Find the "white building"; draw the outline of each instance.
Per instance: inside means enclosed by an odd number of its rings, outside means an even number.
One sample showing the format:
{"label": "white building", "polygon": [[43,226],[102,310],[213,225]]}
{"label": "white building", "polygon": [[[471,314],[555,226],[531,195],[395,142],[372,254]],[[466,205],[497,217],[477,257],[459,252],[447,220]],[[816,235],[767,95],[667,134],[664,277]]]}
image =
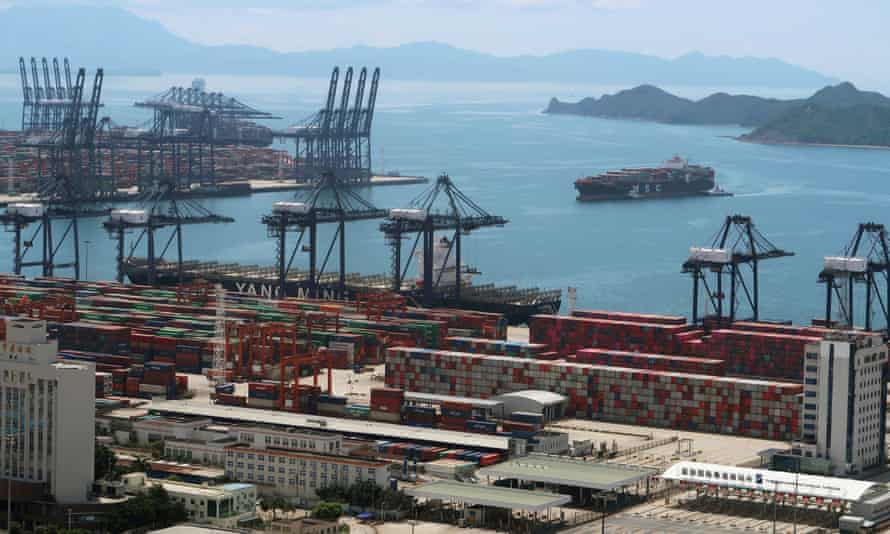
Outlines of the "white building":
{"label": "white building", "polygon": [[190,521],[201,523],[211,523],[217,526],[233,528],[243,522],[254,518],[256,514],[257,490],[253,484],[233,483],[216,486],[199,485],[160,479],[147,478],[144,473],[131,473],[122,477],[127,492],[131,494],[145,493],[156,485],[163,487],[172,501],[180,502],[184,505]]}
{"label": "white building", "polygon": [[94,477],[94,454],[95,366],[85,362],[57,362],[57,341],[47,339],[46,322],[27,319],[8,319],[6,326],[6,340],[0,343],[0,428],[5,429],[5,439],[0,439],[0,472],[21,484],[42,485],[60,503],[86,502]]}
{"label": "white building", "polygon": [[844,333],[832,335],[818,343],[807,346],[804,363],[804,393],[801,426],[801,441],[795,445],[803,456],[830,460],[832,472],[836,475],[854,474],[885,463],[885,439],[886,389],[884,375],[887,362],[887,347],[879,336],[852,335]]}
{"label": "white building", "polygon": [[313,502],[318,499],[316,491],[319,488],[338,485],[349,486],[360,481],[367,480],[385,488],[389,477],[387,462],[368,460],[352,457],[273,448],[255,448],[242,444],[227,449],[226,475],[233,479],[258,484],[261,492],[295,499],[301,503]]}

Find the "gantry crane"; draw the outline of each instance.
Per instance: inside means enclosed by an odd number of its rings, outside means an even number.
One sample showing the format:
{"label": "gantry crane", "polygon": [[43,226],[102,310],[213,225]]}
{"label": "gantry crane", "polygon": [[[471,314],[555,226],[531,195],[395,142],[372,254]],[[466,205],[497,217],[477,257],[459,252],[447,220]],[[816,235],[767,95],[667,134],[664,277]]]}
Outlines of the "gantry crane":
{"label": "gantry crane", "polygon": [[[268,235],[276,240],[279,298],[287,297],[286,288],[289,271],[304,238],[308,232],[309,271],[304,283],[311,298],[318,297],[319,279],[324,272],[335,246],[339,243],[339,291],[342,298],[346,290],[346,222],[384,218],[388,212],[377,208],[357,194],[349,185],[344,183],[334,173],[326,173],[311,191],[298,196],[296,202],[276,202],[272,213],[262,217],[262,223],[267,226]],[[337,223],[337,228],[328,247],[320,269],[318,265],[317,230],[318,224]],[[287,233],[299,233],[298,239],[290,253],[287,242]]]}
{"label": "gantry crane", "polygon": [[295,144],[294,165],[294,177],[302,181],[315,181],[332,172],[342,182],[367,182],[371,176],[371,130],[375,109],[381,69],[375,68],[371,76],[368,98],[364,101],[368,70],[364,66],[359,73],[353,105],[349,108],[354,68],[350,67],[345,72],[339,106],[337,107],[337,93],[341,70],[336,66],[332,72],[325,107],[296,125],[282,131],[275,132],[275,137],[284,140],[293,140]]}
{"label": "gantry crane", "polygon": [[[740,307],[739,297],[743,296],[752,314],[750,318],[755,321],[760,320],[759,301],[759,263],[764,260],[792,256],[793,252],[786,251],[775,246],[757,230],[751,218],[743,215],[732,215],[727,217],[708,248],[691,247],[689,257],[682,266],[682,271],[691,275],[693,280],[692,321],[696,323],[700,321],[698,306],[700,285],[704,288],[706,299],[718,320],[737,321]],[[723,279],[724,274],[728,274],[730,286],[728,315],[725,316]],[[709,284],[707,273],[712,274],[715,281]],[[750,272],[746,274],[743,270],[743,266],[747,266]]]}
{"label": "gantry crane", "polygon": [[[484,227],[501,227],[508,222],[505,218],[489,214],[458,189],[447,174],[441,174],[431,187],[411,201],[408,208],[390,210],[387,218],[380,227],[392,249],[393,291],[403,291],[402,284],[417,246],[422,238],[423,276],[422,299],[424,306],[433,306],[434,290],[439,287],[444,274],[448,271],[448,263],[453,251],[455,264],[454,275],[454,301],[460,304],[463,267],[461,263],[461,236]],[[453,238],[449,241],[447,250],[441,266],[434,266],[435,231],[453,231]],[[417,234],[408,259],[402,269],[401,252],[403,236],[411,233]]]}
{"label": "gantry crane", "polygon": [[836,309],[840,316],[839,325],[851,328],[855,326],[854,319],[855,300],[854,289],[855,284],[865,284],[865,294],[864,325],[867,332],[873,329],[873,317],[876,303],[882,316],[885,331],[890,331],[890,243],[886,229],[883,224],[868,222],[859,224],[850,242],[844,249],[841,256],[824,257],[823,269],[819,275],[818,281],[826,286],[825,314],[824,319],[827,326],[835,324],[832,314],[833,310],[832,303],[836,297],[838,305]]}
{"label": "gantry crane", "polygon": [[[61,130],[53,132],[48,136],[20,144],[49,154],[49,170],[39,175],[37,200],[31,202],[10,204],[0,219],[7,230],[14,233],[13,271],[18,275],[24,267],[41,266],[43,276],[54,276],[56,269],[71,268],[77,280],[80,276],[79,232],[78,221],[81,217],[104,215],[108,210],[101,207],[89,207],[88,204],[107,197],[107,184],[101,175],[97,153],[96,135],[104,74],[101,68],[96,71],[89,100],[85,105],[83,99],[86,73],[81,67],[71,91],[70,104],[65,106],[65,116]],[[26,255],[33,248],[39,236],[42,243],[42,255],[39,260],[27,261]],[[64,229],[58,240],[53,233],[53,221],[63,221]],[[61,249],[67,242],[73,256],[65,261],[60,259]],[[23,231],[36,223],[36,228],[30,239],[22,239]],[[32,69],[37,83],[36,61],[32,61]],[[42,116],[49,112],[50,108],[39,108]],[[42,98],[44,91],[40,88],[38,96]]]}

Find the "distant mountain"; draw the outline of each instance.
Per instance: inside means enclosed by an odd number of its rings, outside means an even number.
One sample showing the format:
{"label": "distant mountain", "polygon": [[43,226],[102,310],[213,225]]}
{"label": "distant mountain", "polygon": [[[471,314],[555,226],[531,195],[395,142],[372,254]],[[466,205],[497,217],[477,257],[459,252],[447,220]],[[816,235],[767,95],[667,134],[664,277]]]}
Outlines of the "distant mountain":
{"label": "distant mountain", "polygon": [[821,89],[806,99],[779,100],[753,96],[716,93],[697,101],[681,98],[650,85],[643,85],[599,98],[585,98],[575,103],[562,102],[553,98],[544,112],[554,114],[569,114],[609,118],[643,120],[682,124],[735,124],[756,128],[740,138],[752,142],[890,146],[890,98],[876,92],[861,91],[848,81]]}
{"label": "distant mountain", "polygon": [[737,124],[745,126],[756,126],[800,103],[799,100],[777,100],[745,95],[730,95],[726,93],[716,93],[698,101],[678,97],[651,85],[642,85],[631,89],[621,91],[613,95],[604,95],[600,99],[586,98],[576,103],[562,102],[555,98],[550,101],[545,113],[589,115],[597,117],[631,119],[684,124]]}
{"label": "distant mountain", "polygon": [[238,45],[214,46],[199,45],[169,32],[160,23],[142,18],[122,9],[79,6],[75,7],[13,7],[0,12],[0,47],[9,54],[0,61],[0,69],[14,72],[17,56],[68,56],[74,64],[90,67],[103,66],[108,74],[141,73],[273,74],[307,76],[327,76],[334,65],[363,65],[380,66],[388,79],[447,81],[523,81],[619,84],[659,83],[678,85],[806,87],[817,87],[836,81],[824,75],[774,59],[713,57],[694,52],[672,60],[632,53],[600,50],[576,50],[542,56],[499,57],[460,49],[440,43],[413,43],[390,48],[359,46],[343,49],[294,53],[281,53],[258,47]]}

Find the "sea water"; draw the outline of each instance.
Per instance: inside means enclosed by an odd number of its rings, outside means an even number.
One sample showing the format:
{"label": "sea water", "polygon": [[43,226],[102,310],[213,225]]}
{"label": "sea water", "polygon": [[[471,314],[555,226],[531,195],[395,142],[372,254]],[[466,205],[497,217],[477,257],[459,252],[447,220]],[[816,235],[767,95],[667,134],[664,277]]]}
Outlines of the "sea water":
{"label": "sea water", "polygon": [[[433,84],[388,81],[384,74],[373,132],[374,169],[433,178],[446,171],[462,190],[488,212],[509,219],[505,228],[480,229],[464,239],[463,261],[483,272],[475,281],[543,288],[577,287],[579,307],[655,313],[691,313],[691,279],[680,271],[690,246],[708,246],[727,214],[751,215],[758,229],[777,246],[794,252],[795,256],[761,263],[761,317],[806,322],[823,314],[824,286],[816,284],[823,256],[841,254],[861,221],[890,222],[890,151],[878,150],[754,145],[731,139],[747,130],[733,126],[683,126],[541,114],[551,95],[574,99],[615,89],[598,87],[571,87],[541,84]],[[575,178],[619,167],[656,164],[676,154],[716,168],[719,184],[734,197],[577,203],[573,186]],[[290,199],[294,193],[282,192],[202,201],[209,210],[237,218],[235,224],[185,227],[185,258],[263,265],[274,265],[275,248],[260,220],[276,201]],[[269,124],[283,128],[314,112],[324,99],[328,81],[319,79],[205,76],[210,90],[219,90],[284,117]],[[173,84],[188,85],[190,76],[106,78],[103,115],[111,115],[117,123],[136,124],[149,120],[148,114],[131,106],[132,101],[160,92]],[[389,270],[390,254],[375,220],[347,225],[347,265],[349,272],[380,273]],[[115,274],[115,245],[96,218],[81,223],[83,265],[90,279],[112,279]],[[379,208],[404,207],[428,185],[366,188],[360,192]],[[16,129],[20,120],[20,92],[17,76],[0,76],[0,125]],[[12,270],[12,234],[0,237],[0,271]],[[334,228],[322,229],[318,252],[324,253]],[[684,96],[699,97],[711,91],[705,88],[678,88]],[[809,90],[770,91],[771,96],[803,96]],[[296,256],[295,266],[306,267],[306,253]],[[327,270],[336,269],[336,249]]]}

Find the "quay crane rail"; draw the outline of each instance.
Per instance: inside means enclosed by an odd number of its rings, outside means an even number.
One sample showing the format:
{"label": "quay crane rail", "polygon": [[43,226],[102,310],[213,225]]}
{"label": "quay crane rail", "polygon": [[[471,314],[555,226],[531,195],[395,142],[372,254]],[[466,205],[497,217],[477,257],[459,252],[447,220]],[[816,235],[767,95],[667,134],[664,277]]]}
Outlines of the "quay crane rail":
{"label": "quay crane rail", "polygon": [[[268,235],[276,240],[277,268],[279,297],[286,297],[286,282],[295,257],[308,231],[309,272],[306,281],[310,297],[317,297],[320,277],[323,275],[335,246],[339,243],[339,264],[338,285],[342,296],[347,290],[345,222],[384,218],[388,212],[377,208],[359,195],[333,173],[326,173],[312,190],[297,196],[299,202],[276,202],[272,213],[262,217],[262,222],[267,228]],[[317,225],[335,222],[337,227],[319,270],[318,264],[317,237]],[[292,251],[288,254],[287,233],[300,233]]]}
{"label": "quay crane rail", "polygon": [[[759,302],[759,263],[764,260],[793,256],[793,252],[787,251],[777,247],[757,230],[751,218],[743,215],[732,215],[727,217],[708,248],[691,247],[689,258],[683,263],[682,272],[690,274],[693,280],[692,317],[693,324],[700,321],[698,310],[700,284],[705,291],[707,300],[719,320],[727,319],[731,322],[737,320],[740,307],[740,296],[743,296],[752,315],[751,319],[755,321],[760,319]],[[723,277],[725,273],[729,275],[730,288],[728,316],[724,315],[724,302]],[[708,272],[712,273],[716,281],[715,285],[708,283]],[[750,271],[747,278],[741,267],[747,265]]]}
{"label": "quay crane rail", "polygon": [[885,225],[873,222],[859,223],[851,240],[844,249],[841,256],[824,257],[823,270],[819,273],[818,282],[826,285],[825,315],[824,319],[827,326],[833,325],[832,310],[833,299],[837,299],[837,310],[840,314],[840,322],[843,326],[854,327],[854,311],[855,307],[854,290],[855,284],[865,284],[865,294],[864,325],[867,332],[873,329],[873,316],[876,303],[884,321],[884,330],[890,333],[890,242]]}
{"label": "quay crane rail", "polygon": [[[505,218],[490,214],[459,190],[447,174],[441,174],[431,187],[412,200],[407,209],[390,210],[387,219],[379,226],[392,249],[393,291],[399,291],[419,242],[423,239],[423,305],[432,306],[434,289],[438,288],[447,269],[448,261],[454,251],[455,268],[454,300],[460,304],[462,283],[461,248],[461,236],[483,227],[501,227],[509,222]],[[435,231],[453,230],[454,234],[444,258],[437,277],[433,281],[434,265]],[[416,233],[417,235],[403,270],[401,257],[402,241],[406,233]]]}

